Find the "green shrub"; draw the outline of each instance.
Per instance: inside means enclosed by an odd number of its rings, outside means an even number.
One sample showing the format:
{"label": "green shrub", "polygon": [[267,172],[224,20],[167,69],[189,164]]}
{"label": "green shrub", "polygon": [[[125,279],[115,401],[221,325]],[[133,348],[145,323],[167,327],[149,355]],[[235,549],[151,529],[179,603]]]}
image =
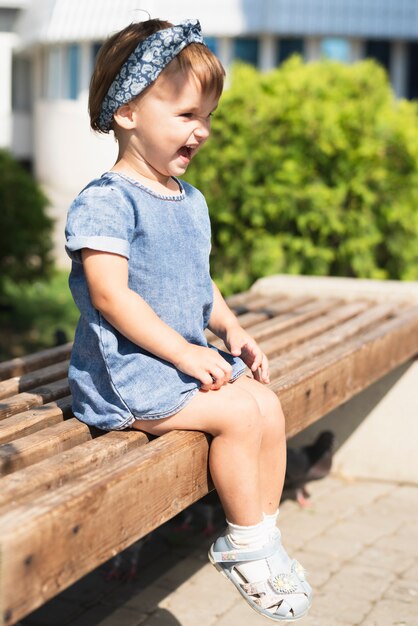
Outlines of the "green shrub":
{"label": "green shrub", "polygon": [[4,277],[8,278],[15,282],[30,281],[43,276],[47,276],[52,266],[51,256],[52,242],[51,238],[52,226],[52,221],[46,214],[47,200],[30,174],[13,159],[11,155],[4,150],[0,150],[0,296],[4,294]]}
{"label": "green shrub", "polygon": [[288,273],[350,276],[371,278],[418,279],[418,123],[417,104],[395,99],[383,69],[370,59],[350,66],[330,61],[305,64],[296,56],[277,69],[265,75],[248,66],[235,66],[230,87],[226,90],[213,120],[211,139],[196,159],[188,174],[188,180],[200,188],[207,198],[212,218],[213,236],[212,271],[225,293],[245,288],[260,276],[275,273]]}

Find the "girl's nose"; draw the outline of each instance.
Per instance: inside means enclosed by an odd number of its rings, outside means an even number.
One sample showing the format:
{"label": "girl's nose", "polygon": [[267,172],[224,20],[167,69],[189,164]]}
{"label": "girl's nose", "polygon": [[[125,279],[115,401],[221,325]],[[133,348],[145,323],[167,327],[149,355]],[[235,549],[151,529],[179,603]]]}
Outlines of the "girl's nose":
{"label": "girl's nose", "polygon": [[207,139],[209,137],[210,133],[210,121],[208,120],[197,125],[194,132],[195,136],[201,140]]}

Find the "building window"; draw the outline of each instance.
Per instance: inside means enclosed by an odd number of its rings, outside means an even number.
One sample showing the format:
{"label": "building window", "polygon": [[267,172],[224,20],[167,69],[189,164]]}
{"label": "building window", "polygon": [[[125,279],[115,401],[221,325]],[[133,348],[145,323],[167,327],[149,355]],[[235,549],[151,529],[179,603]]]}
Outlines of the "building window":
{"label": "building window", "polygon": [[258,66],[259,58],[259,43],[258,39],[254,38],[238,38],[234,40],[234,58],[256,66]]}
{"label": "building window", "polygon": [[216,55],[218,55],[218,42],[217,38],[213,37],[206,37],[204,38],[206,46]]}
{"label": "building window", "polygon": [[367,40],[365,48],[365,57],[374,59],[378,62],[389,72],[390,64],[390,42],[386,40]]}
{"label": "building window", "polygon": [[321,55],[326,58],[335,60],[347,63],[351,61],[351,48],[350,41],[346,39],[342,38],[323,38],[320,45]]}
{"label": "building window", "polygon": [[67,76],[68,84],[68,97],[73,100],[77,99],[79,94],[80,72],[80,46],[77,44],[73,44],[68,46],[67,53],[67,64],[68,72]]}
{"label": "building window", "polygon": [[46,57],[46,96],[49,100],[61,98],[61,88],[62,66],[62,48],[55,46],[47,50]]}
{"label": "building window", "polygon": [[304,43],[303,39],[297,38],[281,38],[278,43],[277,56],[277,64],[280,64],[290,57],[295,54],[304,55]]}
{"label": "building window", "polygon": [[23,112],[27,112],[31,111],[32,105],[32,100],[31,63],[29,59],[21,57],[13,57],[12,78],[12,107],[14,111]]}
{"label": "building window", "polygon": [[409,44],[409,61],[408,68],[407,91],[407,97],[411,99],[418,99],[418,43],[414,42]]}

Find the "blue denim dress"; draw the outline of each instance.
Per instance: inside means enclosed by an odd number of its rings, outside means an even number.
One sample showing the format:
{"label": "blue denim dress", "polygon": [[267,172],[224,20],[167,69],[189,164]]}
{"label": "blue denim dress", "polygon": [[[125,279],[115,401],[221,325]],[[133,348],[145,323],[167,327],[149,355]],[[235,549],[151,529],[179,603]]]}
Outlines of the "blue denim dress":
{"label": "blue denim dress", "polygon": [[[136,419],[157,419],[169,417],[185,406],[198,391],[201,383],[196,379],[178,370],[170,363],[154,356],[130,341],[113,327],[92,304],[81,259],[81,248],[87,248],[119,254],[128,259],[129,269],[128,283],[130,288],[141,296],[163,320],[192,344],[208,346],[204,333],[210,317],[213,301],[213,293],[209,270],[210,224],[206,202],[202,194],[188,183],[177,181],[182,192],[177,195],[161,195],[145,187],[135,180],[114,172],[107,172],[100,178],[92,181],[78,196],[69,209],[66,228],[67,251],[72,260],[70,288],[81,315],[76,331],[69,369],[69,379],[75,416],[85,423],[105,430],[124,429]],[[232,382],[247,369],[241,359],[219,351],[233,367]]]}

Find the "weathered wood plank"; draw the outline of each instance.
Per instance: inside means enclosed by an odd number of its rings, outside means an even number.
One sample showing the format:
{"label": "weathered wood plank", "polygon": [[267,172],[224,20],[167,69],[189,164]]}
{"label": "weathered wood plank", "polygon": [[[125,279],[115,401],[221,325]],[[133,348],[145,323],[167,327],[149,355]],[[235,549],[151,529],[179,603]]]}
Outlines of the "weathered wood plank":
{"label": "weathered wood plank", "polygon": [[30,466],[8,475],[0,479],[0,514],[6,512],[5,507],[10,510],[12,506],[16,506],[26,499],[32,501],[39,496],[74,480],[88,470],[89,472],[125,455],[129,451],[146,444],[150,440],[150,436],[138,431],[115,431],[104,433],[101,437],[88,441],[54,456],[40,461],[36,465],[36,471]]}
{"label": "weathered wood plank", "polygon": [[6,398],[13,395],[33,389],[40,386],[66,377],[68,370],[68,359],[61,362],[35,371],[8,379],[0,382],[0,399]]}
{"label": "weathered wood plank", "polygon": [[40,387],[30,392],[25,392],[0,401],[0,420],[11,416],[29,409],[33,407],[42,405],[64,397],[70,393],[67,379],[54,382],[47,386]]}
{"label": "weathered wood plank", "polygon": [[44,430],[36,432],[27,436],[20,438],[13,442],[0,445],[0,476],[4,476],[20,469],[38,462],[43,459],[73,447],[83,442],[91,440],[95,433],[86,425],[75,418],[71,418],[63,422],[51,426]]}
{"label": "weathered wood plank", "polygon": [[374,328],[351,339],[284,375],[275,380],[270,386],[278,395],[281,400],[286,417],[288,438],[293,436],[330,411],[343,403],[404,362],[418,354],[418,306],[404,311],[396,317],[385,321]]}
{"label": "weathered wood plank", "polygon": [[127,453],[124,458],[88,473],[76,481],[40,498],[30,505],[22,505],[0,519],[1,572],[8,572],[0,581],[0,600],[4,625],[12,624],[101,563],[105,561],[206,494],[210,488],[208,476],[208,438],[201,433],[176,431],[162,437],[137,450]]}
{"label": "weathered wood plank", "polygon": [[52,402],[11,416],[0,421],[0,444],[6,443],[46,428],[51,425],[62,422],[66,418],[70,417],[72,413],[71,408],[72,396],[67,396],[55,402]]}
{"label": "weathered wood plank", "polygon": [[[292,328],[298,327],[313,319],[322,315],[330,310],[342,302],[333,299],[329,299],[325,301],[312,301],[297,307],[282,315],[255,324],[247,330],[256,341],[260,342],[270,336],[274,336],[289,332]],[[223,340],[217,339],[212,342],[216,347],[224,348]]]}
{"label": "weathered wood plank", "polygon": [[322,315],[311,320],[306,321],[304,324],[291,327],[286,333],[278,333],[273,336],[269,335],[268,339],[258,340],[260,348],[266,353],[269,358],[272,358],[284,351],[309,340],[316,336],[367,309],[368,303],[355,302],[350,304],[345,304],[324,310]]}
{"label": "weathered wood plank", "polygon": [[[278,300],[271,300],[259,307],[249,307],[251,310],[238,316],[239,322],[242,327],[248,329],[260,323],[283,315],[290,312],[295,311],[301,307],[313,301],[313,297],[305,297],[301,296],[297,298],[290,298],[286,299],[282,298]],[[207,330],[205,334],[209,342],[214,344],[220,341],[215,334]]]}
{"label": "weathered wood plank", "polygon": [[334,328],[328,329],[317,337],[313,337],[308,341],[289,350],[270,360],[270,377],[272,381],[282,374],[287,372],[299,365],[338,345],[357,334],[369,328],[374,324],[382,322],[394,313],[394,304],[380,304],[365,311]]}
{"label": "weathered wood plank", "polygon": [[24,374],[45,366],[56,363],[62,360],[68,359],[71,352],[72,343],[67,343],[67,344],[42,351],[27,356],[16,358],[0,363],[0,380],[6,379]]}

